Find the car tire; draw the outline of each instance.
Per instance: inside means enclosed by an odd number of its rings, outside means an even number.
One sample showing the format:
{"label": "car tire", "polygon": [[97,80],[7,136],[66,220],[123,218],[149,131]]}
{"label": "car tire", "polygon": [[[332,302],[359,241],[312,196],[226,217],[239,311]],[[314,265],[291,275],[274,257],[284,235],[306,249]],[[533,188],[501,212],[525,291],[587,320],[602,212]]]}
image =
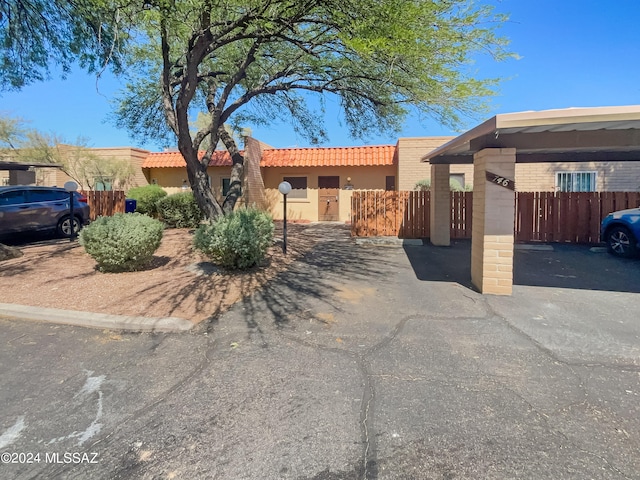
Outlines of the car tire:
{"label": "car tire", "polygon": [[628,229],[622,226],[615,226],[608,231],[606,237],[607,248],[610,253],[618,257],[629,258],[637,255],[636,240]]}
{"label": "car tire", "polygon": [[[71,234],[71,227],[70,216],[66,215],[59,220],[56,230],[58,235],[62,237],[69,238]],[[79,231],[81,227],[81,222],[80,218],[74,215],[74,229],[76,236]]]}

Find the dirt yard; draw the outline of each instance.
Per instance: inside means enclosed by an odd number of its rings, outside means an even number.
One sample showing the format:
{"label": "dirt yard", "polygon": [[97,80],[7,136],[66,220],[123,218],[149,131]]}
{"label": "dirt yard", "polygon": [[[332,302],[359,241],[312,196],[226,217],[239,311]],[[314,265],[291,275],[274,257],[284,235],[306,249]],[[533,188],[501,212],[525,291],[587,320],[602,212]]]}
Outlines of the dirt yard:
{"label": "dirt yard", "polygon": [[8,303],[92,312],[155,317],[172,316],[184,318],[196,323],[218,314],[246,295],[250,294],[300,256],[311,250],[318,239],[307,233],[308,225],[291,223],[288,227],[288,253],[286,257],[282,253],[282,238],[281,225],[277,227],[275,237],[279,242],[271,248],[264,264],[243,272],[230,272],[219,269],[192,247],[192,232],[184,229],[166,230],[161,245],[149,266],[144,271],[121,273],[102,273],[96,270],[96,263],[77,242],[71,243],[67,240],[55,239],[17,246],[25,254],[19,258],[0,262],[0,303]]}

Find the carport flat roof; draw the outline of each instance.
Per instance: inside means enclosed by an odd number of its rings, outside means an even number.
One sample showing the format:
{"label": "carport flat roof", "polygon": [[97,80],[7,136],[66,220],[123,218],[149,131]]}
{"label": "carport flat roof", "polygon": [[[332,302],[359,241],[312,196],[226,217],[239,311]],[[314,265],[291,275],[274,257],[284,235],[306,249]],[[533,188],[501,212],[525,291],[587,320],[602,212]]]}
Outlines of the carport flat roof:
{"label": "carport flat roof", "polygon": [[572,108],[538,111],[529,111],[497,115],[423,156],[421,161],[436,164],[473,164],[473,155],[484,148],[516,148],[516,163],[587,161],[640,161],[640,105],[627,106]]}

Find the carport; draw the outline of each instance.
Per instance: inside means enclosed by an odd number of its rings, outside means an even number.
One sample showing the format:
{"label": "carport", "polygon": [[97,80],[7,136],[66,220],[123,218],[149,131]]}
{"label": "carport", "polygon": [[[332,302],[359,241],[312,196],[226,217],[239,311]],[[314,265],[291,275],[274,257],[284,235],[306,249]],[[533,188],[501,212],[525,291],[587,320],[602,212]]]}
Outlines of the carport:
{"label": "carport", "polygon": [[575,162],[640,161],[640,106],[577,108],[523,112],[497,115],[429,153],[421,159],[431,163],[430,241],[435,246],[450,246],[450,225],[449,174],[451,164],[474,164],[474,181],[471,266],[471,279],[474,286],[483,294],[511,295],[513,282],[515,191],[517,187],[515,180],[515,163],[557,162]]}

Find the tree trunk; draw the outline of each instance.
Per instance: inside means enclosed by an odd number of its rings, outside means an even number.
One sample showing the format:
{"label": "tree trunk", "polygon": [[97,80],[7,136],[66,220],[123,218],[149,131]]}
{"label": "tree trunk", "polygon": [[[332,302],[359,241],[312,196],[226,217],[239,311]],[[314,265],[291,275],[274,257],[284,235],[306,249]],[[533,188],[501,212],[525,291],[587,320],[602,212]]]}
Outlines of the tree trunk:
{"label": "tree trunk", "polygon": [[197,154],[192,156],[195,158],[188,158],[183,152],[187,165],[187,171],[188,177],[196,202],[202,211],[206,219],[213,221],[223,215],[223,210],[214,195],[210,185],[208,175],[205,167],[198,161]]}
{"label": "tree trunk", "polygon": [[223,203],[222,208],[224,214],[228,214],[233,211],[237,202],[242,195],[242,185],[244,169],[244,157],[240,152],[232,136],[226,130],[223,126],[219,131],[220,138],[224,144],[232,159],[232,166],[230,180],[230,185],[228,193]]}

